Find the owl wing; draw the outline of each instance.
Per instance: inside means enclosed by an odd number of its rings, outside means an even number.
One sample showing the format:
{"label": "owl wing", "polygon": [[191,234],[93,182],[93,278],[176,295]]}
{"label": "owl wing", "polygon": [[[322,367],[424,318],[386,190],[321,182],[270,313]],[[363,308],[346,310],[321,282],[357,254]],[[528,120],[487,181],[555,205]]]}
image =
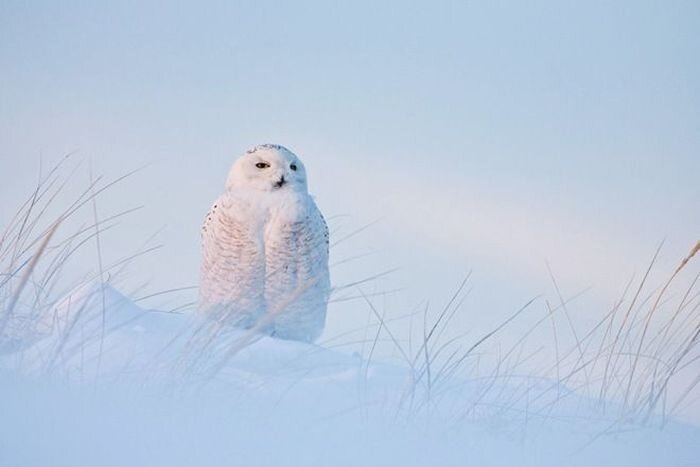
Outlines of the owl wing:
{"label": "owl wing", "polygon": [[329,234],[326,221],[310,196],[297,219],[272,220],[272,233],[266,243],[266,272],[265,295],[267,310],[275,316],[275,336],[284,338],[305,341],[312,341],[319,336],[324,327],[330,284],[328,264],[329,252]]}
{"label": "owl wing", "polygon": [[216,222],[212,220],[212,216],[216,217],[216,212],[221,201],[218,197],[217,200],[213,203],[211,207],[208,211],[202,224],[201,229],[201,241],[204,245],[205,239],[208,235],[207,233],[209,229],[211,229],[213,224]]}
{"label": "owl wing", "polygon": [[249,321],[253,322],[263,310],[263,291],[265,272],[264,249],[262,245],[262,236],[257,222],[253,222],[257,213],[251,204],[242,199],[226,193],[217,198],[208,212],[201,229],[201,252],[199,307],[200,311],[208,313],[225,313],[236,321],[245,325]]}
{"label": "owl wing", "polygon": [[327,254],[329,254],[330,246],[330,234],[327,222],[326,221],[320,210],[316,207],[317,214],[320,221],[319,223],[322,227],[323,233],[325,239],[326,249]]}

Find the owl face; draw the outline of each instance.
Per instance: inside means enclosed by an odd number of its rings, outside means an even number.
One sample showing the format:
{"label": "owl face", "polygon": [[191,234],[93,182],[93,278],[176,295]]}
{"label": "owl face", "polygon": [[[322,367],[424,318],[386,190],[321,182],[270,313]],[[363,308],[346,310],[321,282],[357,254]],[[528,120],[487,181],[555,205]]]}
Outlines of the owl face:
{"label": "owl face", "polygon": [[305,167],[298,157],[283,146],[270,144],[263,144],[250,149],[235,162],[229,174],[226,185],[227,190],[245,189],[268,192],[273,192],[281,190],[287,190],[307,192],[307,185]]}

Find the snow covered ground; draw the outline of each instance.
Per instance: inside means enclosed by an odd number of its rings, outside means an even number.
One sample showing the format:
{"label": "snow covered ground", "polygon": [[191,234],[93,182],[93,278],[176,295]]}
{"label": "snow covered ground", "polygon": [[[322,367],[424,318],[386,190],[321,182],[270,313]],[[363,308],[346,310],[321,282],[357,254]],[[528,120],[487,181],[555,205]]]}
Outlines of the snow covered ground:
{"label": "snow covered ground", "polygon": [[663,424],[652,419],[646,426],[622,422],[613,410],[603,411],[598,403],[547,380],[514,375],[504,378],[451,376],[429,388],[415,383],[416,374],[402,362],[380,362],[318,346],[255,336],[203,322],[192,315],[144,310],[108,284],[94,282],[77,290],[55,304],[20,345],[4,348],[0,366],[0,466],[309,465],[677,466],[700,465],[700,427],[667,420]]}

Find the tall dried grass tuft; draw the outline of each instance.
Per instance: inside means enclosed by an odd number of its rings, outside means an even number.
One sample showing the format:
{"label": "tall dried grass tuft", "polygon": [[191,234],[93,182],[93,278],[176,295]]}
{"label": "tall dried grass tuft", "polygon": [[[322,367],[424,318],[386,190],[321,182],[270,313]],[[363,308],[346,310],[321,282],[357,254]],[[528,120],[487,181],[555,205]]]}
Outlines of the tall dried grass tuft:
{"label": "tall dried grass tuft", "polygon": [[[99,235],[115,226],[125,216],[141,208],[134,208],[99,219],[95,215],[90,221],[87,210],[91,205],[94,211],[97,198],[108,189],[137,172],[133,171],[106,183],[102,177],[91,178],[85,188],[73,183],[81,163],[73,163],[72,154],[67,154],[46,173],[40,173],[35,187],[13,216],[7,220],[0,238],[0,354],[20,350],[54,331],[53,309],[61,298],[106,275],[114,281],[127,263],[152,249],[146,249],[130,257],[103,268],[81,260],[80,256],[93,241],[100,255]],[[78,274],[66,274],[72,269]],[[59,239],[59,225],[62,234]]]}

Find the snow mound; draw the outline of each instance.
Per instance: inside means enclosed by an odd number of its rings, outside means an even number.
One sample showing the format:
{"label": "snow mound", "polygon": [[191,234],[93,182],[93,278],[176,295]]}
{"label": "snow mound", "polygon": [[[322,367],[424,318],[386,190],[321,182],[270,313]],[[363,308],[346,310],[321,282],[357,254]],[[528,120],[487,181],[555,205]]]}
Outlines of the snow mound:
{"label": "snow mound", "polygon": [[335,352],[312,344],[274,339],[267,336],[250,335],[247,331],[226,328],[193,315],[143,309],[108,284],[94,283],[80,288],[59,301],[41,321],[41,327],[50,331],[37,340],[20,346],[21,350],[0,360],[5,368],[29,375],[58,375],[66,381],[77,382],[91,381],[98,384],[119,382],[145,384],[157,387],[176,384],[184,388],[205,386],[207,390],[223,387],[255,388],[258,393],[273,392],[286,385],[312,386],[347,385],[355,391],[357,384],[378,381],[391,385],[409,380],[407,371],[398,367],[376,363],[368,365],[358,356]]}
{"label": "snow mound", "polygon": [[41,324],[44,334],[0,358],[0,445],[0,465],[172,465],[395,465],[658,466],[693,465],[697,460],[700,429],[669,421],[664,430],[629,427],[605,416],[589,401],[550,381],[513,375],[501,382],[452,378],[442,383],[441,390],[415,385],[415,374],[405,365],[375,362],[315,345],[257,336],[190,315],[144,309],[107,284],[96,283],[80,288],[57,302]]}

